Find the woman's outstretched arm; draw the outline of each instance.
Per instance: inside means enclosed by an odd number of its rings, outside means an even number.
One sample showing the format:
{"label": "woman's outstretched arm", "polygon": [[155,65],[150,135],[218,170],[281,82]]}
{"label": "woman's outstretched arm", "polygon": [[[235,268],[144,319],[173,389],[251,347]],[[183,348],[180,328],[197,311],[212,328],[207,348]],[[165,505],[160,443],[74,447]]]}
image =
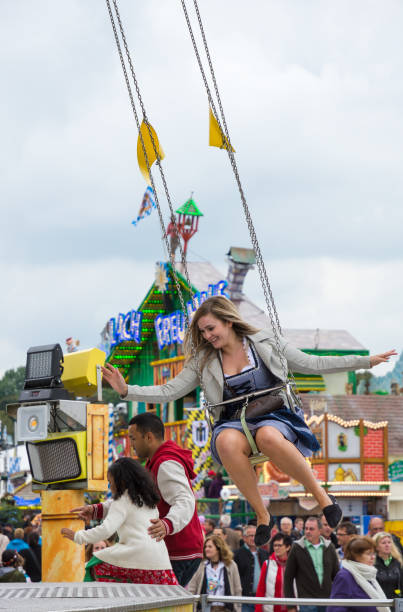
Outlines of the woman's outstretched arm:
{"label": "woman's outstretched arm", "polygon": [[337,356],[324,356],[310,355],[298,349],[282,338],[282,346],[286,360],[291,370],[302,373],[314,373],[318,372],[327,373],[331,373],[361,369],[368,369],[381,363],[388,361],[390,357],[398,353],[394,350],[388,351],[384,353],[372,356],[351,355]]}
{"label": "woman's outstretched arm", "polygon": [[161,403],[176,400],[186,395],[198,386],[199,380],[196,369],[190,361],[177,376],[166,383],[162,385],[138,386],[140,385],[128,385],[118,369],[109,364],[102,368],[103,377],[106,382],[125,399],[150,403]]}

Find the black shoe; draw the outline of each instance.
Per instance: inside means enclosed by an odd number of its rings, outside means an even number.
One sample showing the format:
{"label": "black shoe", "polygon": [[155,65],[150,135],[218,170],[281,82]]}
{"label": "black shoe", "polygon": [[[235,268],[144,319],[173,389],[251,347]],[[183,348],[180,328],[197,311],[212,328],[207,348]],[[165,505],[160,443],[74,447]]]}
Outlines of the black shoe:
{"label": "black shoe", "polygon": [[336,498],[332,494],[328,494],[329,498],[332,500],[332,504],[327,506],[323,508],[323,513],[329,526],[333,528],[337,527],[341,521],[343,517],[342,511],[340,507],[337,502]]}
{"label": "black shoe", "polygon": [[257,527],[254,539],[255,545],[258,547],[262,546],[270,540],[271,532],[275,522],[272,516],[270,518],[269,525],[262,524]]}

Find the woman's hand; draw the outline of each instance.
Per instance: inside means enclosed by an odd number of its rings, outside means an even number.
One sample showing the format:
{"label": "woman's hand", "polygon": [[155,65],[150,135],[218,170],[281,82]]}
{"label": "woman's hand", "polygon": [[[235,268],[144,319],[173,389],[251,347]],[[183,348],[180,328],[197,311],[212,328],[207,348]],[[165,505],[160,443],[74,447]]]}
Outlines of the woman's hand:
{"label": "woman's hand", "polygon": [[74,537],[75,533],[74,531],[68,528],[62,528],[61,531],[63,537],[71,540],[74,541]]}
{"label": "woman's hand", "polygon": [[388,362],[390,357],[398,354],[395,350],[391,350],[384,353],[372,356],[370,356],[370,366],[371,368],[381,363]]}
{"label": "woman's hand", "polygon": [[128,386],[119,370],[110,364],[106,364],[102,369],[103,378],[108,382],[110,386],[122,396],[125,397],[128,392]]}

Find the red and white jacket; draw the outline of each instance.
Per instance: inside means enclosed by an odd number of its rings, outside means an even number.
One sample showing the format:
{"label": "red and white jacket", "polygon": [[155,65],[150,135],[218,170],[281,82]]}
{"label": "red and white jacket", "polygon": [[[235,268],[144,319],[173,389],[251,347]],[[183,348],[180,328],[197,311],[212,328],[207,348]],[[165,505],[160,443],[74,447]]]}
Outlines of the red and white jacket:
{"label": "red and white jacket", "polygon": [[[267,561],[264,562],[261,568],[261,573],[256,593],[256,597],[284,598],[284,593],[283,585],[284,581],[284,575],[286,560],[280,561],[276,556],[274,552]],[[258,604],[260,605],[255,605],[255,612],[287,612],[287,607],[282,605]]]}

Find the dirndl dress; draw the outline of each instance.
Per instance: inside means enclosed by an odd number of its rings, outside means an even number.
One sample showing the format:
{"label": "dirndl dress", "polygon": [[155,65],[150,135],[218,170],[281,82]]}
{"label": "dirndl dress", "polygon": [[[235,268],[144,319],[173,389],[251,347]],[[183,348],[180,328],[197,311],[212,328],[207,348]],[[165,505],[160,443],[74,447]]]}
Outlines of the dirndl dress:
{"label": "dirndl dress", "polygon": [[[321,448],[318,441],[305,422],[303,411],[299,406],[295,406],[295,412],[285,406],[268,414],[245,420],[254,438],[257,430],[265,425],[274,427],[301,452],[304,457],[308,457]],[[231,376],[225,376],[226,384],[224,388],[223,401],[258,390],[267,389],[278,385],[281,381],[268,369],[251,343],[252,366],[238,374]],[[215,461],[222,465],[216,447],[216,441],[219,434],[225,429],[235,429],[243,433],[242,425],[240,420],[229,420],[232,411],[237,410],[241,404],[235,402],[222,410],[220,418],[214,426],[211,439],[211,453]]]}

